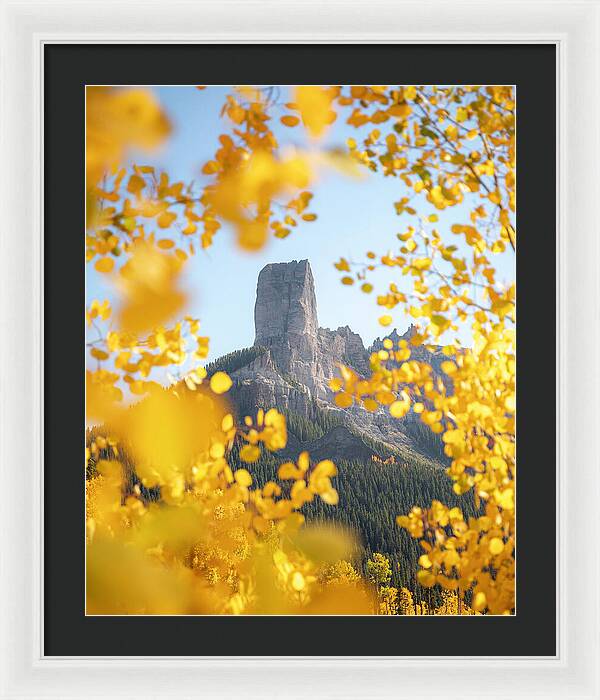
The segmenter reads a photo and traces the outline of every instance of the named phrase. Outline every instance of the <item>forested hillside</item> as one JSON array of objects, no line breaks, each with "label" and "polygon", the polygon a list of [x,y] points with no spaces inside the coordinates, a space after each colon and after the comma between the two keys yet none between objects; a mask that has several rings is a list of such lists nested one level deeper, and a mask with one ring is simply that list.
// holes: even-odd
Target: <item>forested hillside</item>
[{"label": "forested hillside", "polygon": [[[405,450],[392,453],[382,445],[372,441],[370,445],[373,452],[371,459],[340,461],[336,464],[338,472],[333,481],[339,496],[339,503],[333,507],[320,500],[305,504],[301,510],[308,522],[334,522],[350,528],[358,535],[360,546],[352,563],[359,572],[366,576],[367,562],[374,552],[380,552],[389,558],[392,570],[390,585],[399,588],[404,587],[412,592],[416,600],[426,600],[430,606],[441,604],[440,591],[422,588],[417,582],[414,574],[421,551],[418,542],[403,529],[397,527],[395,520],[398,513],[408,512],[414,506],[425,508],[434,500],[462,508],[466,518],[477,514],[472,495],[457,496],[452,489],[452,483],[439,462]],[[316,410],[314,420],[292,413],[287,414],[288,439],[296,446],[296,452],[304,448],[310,448],[310,443],[323,437],[341,423],[335,415]],[[120,447],[120,460],[125,472],[123,499],[138,489],[146,501],[160,501],[160,488],[145,488],[136,474],[134,462],[124,443]],[[286,457],[276,453],[264,452],[251,468],[256,485],[262,488],[268,481],[277,481],[277,470]],[[239,458],[239,450],[243,443],[236,439],[228,456],[232,469],[243,468],[246,464]],[[105,433],[105,430],[89,430],[87,436],[88,445]],[[110,458],[110,449],[103,448],[97,459]],[[88,468],[88,476],[93,478],[95,460],[91,459]],[[221,366],[218,360],[214,366]]]}]

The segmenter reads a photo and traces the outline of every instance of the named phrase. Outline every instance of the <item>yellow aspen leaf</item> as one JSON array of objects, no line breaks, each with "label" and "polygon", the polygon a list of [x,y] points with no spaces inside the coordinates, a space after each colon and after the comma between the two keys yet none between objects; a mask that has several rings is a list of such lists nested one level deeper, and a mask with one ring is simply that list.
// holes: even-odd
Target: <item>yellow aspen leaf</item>
[{"label": "yellow aspen leaf", "polygon": [[172,249],[175,245],[174,241],[173,241],[169,239],[162,239],[157,242],[157,246],[161,249],[165,250]]},{"label": "yellow aspen leaf", "polygon": [[431,259],[427,257],[423,258],[417,258],[412,261],[412,266],[418,270],[426,270],[430,268],[432,263]]},{"label": "yellow aspen leaf", "polygon": [[334,400],[337,406],[341,408],[347,408],[351,406],[353,402],[352,396],[346,392],[341,392],[336,395]]},{"label": "yellow aspen leaf", "polygon": [[404,102],[404,103],[397,104],[390,107],[387,111],[389,115],[401,118],[405,118],[409,116],[412,112],[411,106]]},{"label": "yellow aspen leaf", "polygon": [[300,119],[296,116],[290,115],[286,115],[282,117],[281,116],[281,121],[285,126],[292,127],[296,126],[300,123]]},{"label": "yellow aspen leaf", "polygon": [[164,254],[147,242],[139,241],[134,247],[130,257],[120,270],[118,285],[121,291],[122,303],[118,316],[118,323],[122,330],[137,334],[152,330],[172,317],[185,304],[186,296],[177,286],[181,264],[176,258]]},{"label": "yellow aspen leaf", "polygon": [[241,460],[247,463],[254,463],[259,459],[260,455],[260,448],[256,445],[250,445],[248,444],[243,446],[240,450],[239,455]]},{"label": "yellow aspen leaf", "polygon": [[451,325],[450,321],[440,314],[431,314],[431,322],[434,327],[434,331],[436,334],[440,334],[446,330]]},{"label": "yellow aspen leaf", "polygon": [[451,375],[455,373],[457,369],[457,367],[455,363],[447,360],[448,361],[443,361],[440,366],[443,372],[449,375]]},{"label": "yellow aspen leaf", "polygon": [[147,383],[139,380],[129,382],[129,388],[132,393],[136,395],[143,395],[146,391]]},{"label": "yellow aspen leaf", "polygon": [[270,522],[261,516],[255,516],[253,519],[252,524],[254,528],[258,533],[263,534],[268,533],[270,526]]},{"label": "yellow aspen leaf", "polygon": [[252,478],[249,472],[246,469],[242,468],[235,471],[234,476],[236,482],[241,486],[246,488],[251,486],[252,482]]},{"label": "yellow aspen leaf", "polygon": [[473,609],[477,611],[477,612],[481,612],[486,607],[487,603],[487,599],[486,595],[483,591],[479,591],[474,594],[473,600]]},{"label": "yellow aspen leaf", "polygon": [[374,399],[368,398],[363,401],[363,405],[366,410],[370,412],[372,412],[376,411],[378,407],[378,404]]},{"label": "yellow aspen leaf", "polygon": [[340,271],[345,271],[350,272],[350,268],[347,260],[343,258],[339,258],[341,260],[333,265]]},{"label": "yellow aspen leaf", "polygon": [[174,222],[177,216],[174,212],[164,211],[159,215],[157,219],[157,223],[160,228],[168,228]]},{"label": "yellow aspen leaf", "polygon": [[205,163],[202,169],[202,173],[209,175],[219,172],[221,168],[218,162],[214,161],[210,161]]},{"label": "yellow aspen leaf", "polygon": [[99,188],[96,188],[95,193],[98,198],[115,202],[119,200],[119,196],[117,192],[107,192]]},{"label": "yellow aspen leaf", "polygon": [[280,496],[282,491],[280,486],[273,481],[269,481],[263,486],[262,493],[265,498],[269,498],[273,496]]},{"label": "yellow aspen leaf", "polygon": [[109,355],[108,353],[103,350],[94,347],[91,351],[91,355],[96,359],[100,360],[104,360],[108,359]]},{"label": "yellow aspen leaf", "polygon": [[456,111],[456,115],[455,117],[457,122],[461,123],[463,122],[468,118],[468,114],[467,110],[463,107],[459,107]]},{"label": "yellow aspen leaf", "polygon": [[446,569],[450,569],[455,566],[457,566],[460,562],[460,556],[456,550],[447,550],[444,555],[444,561]]},{"label": "yellow aspen leaf", "polygon": [[283,480],[298,479],[302,477],[303,471],[299,469],[294,463],[290,462],[285,462],[280,465],[278,469],[278,478]]},{"label": "yellow aspen leaf", "polygon": [[94,266],[97,271],[103,273],[109,273],[113,270],[115,262],[114,258],[110,257],[103,257],[96,262]]},{"label": "yellow aspen leaf", "polygon": [[420,570],[417,574],[417,579],[420,584],[425,587],[428,588],[432,587],[435,583],[435,577],[430,571],[426,570]]},{"label": "yellow aspen leaf", "polygon": [[352,277],[346,276],[344,277],[342,277],[341,280],[342,284],[349,286],[353,285],[354,284],[354,280]]},{"label": "yellow aspen leaf", "polygon": [[184,381],[189,390],[194,391],[196,390],[196,385],[192,378],[189,376],[184,376]]},{"label": "yellow aspen leaf", "polygon": [[266,242],[268,235],[267,227],[264,222],[254,221],[246,221],[238,226],[238,242],[241,248],[251,251],[259,250]]},{"label": "yellow aspen leaf", "polygon": [[182,233],[187,236],[196,233],[198,226],[190,221],[187,226],[182,229]]},{"label": "yellow aspen leaf", "polygon": [[390,405],[389,410],[392,417],[397,418],[401,418],[405,416],[408,412],[410,408],[410,401],[404,401],[395,401]]},{"label": "yellow aspen leaf", "polygon": [[448,444],[460,444],[464,442],[465,438],[465,432],[461,429],[450,429],[445,432],[443,438],[444,442]]},{"label": "yellow aspen leaf", "polygon": [[223,457],[225,453],[225,448],[224,444],[220,442],[217,442],[210,446],[209,454],[212,459],[219,459]]},{"label": "yellow aspen leaf", "polygon": [[329,387],[330,387],[332,391],[337,392],[343,387],[343,380],[339,378],[336,377],[329,380]]},{"label": "yellow aspen leaf", "polygon": [[317,215],[313,213],[305,213],[307,214],[303,214],[301,218],[305,221],[307,222],[311,222],[316,220],[317,219]]},{"label": "yellow aspen leaf", "polygon": [[393,319],[390,315],[386,315],[382,316],[378,319],[381,326],[388,326],[392,323]]},{"label": "yellow aspen leaf", "polygon": [[224,417],[222,421],[221,427],[224,432],[227,432],[233,428],[234,424],[234,420],[232,414],[228,413]]},{"label": "yellow aspen leaf", "polygon": [[365,293],[371,293],[373,290],[373,285],[369,283],[365,283],[361,286],[361,290]]},{"label": "yellow aspen leaf", "polygon": [[337,505],[339,501],[339,495],[335,488],[331,488],[326,491],[320,493],[320,496],[323,501],[329,505]]},{"label": "yellow aspen leaf", "polygon": [[122,161],[130,149],[139,148],[148,151],[153,149],[161,143],[170,131],[170,125],[155,96],[151,90],[140,88],[114,88],[99,86],[87,86],[86,91],[86,169],[88,189],[94,186],[99,179]]},{"label": "yellow aspen leaf", "polygon": [[502,552],[504,548],[504,544],[501,538],[495,537],[490,540],[489,545],[489,550],[492,555],[497,555]]},{"label": "yellow aspen leaf", "polygon": [[320,137],[328,125],[332,122],[331,101],[331,97],[327,90],[318,86],[300,86],[296,88],[294,100],[300,112],[304,124],[312,137]]},{"label": "yellow aspen leaf", "polygon": [[309,469],[310,463],[309,452],[303,451],[298,458],[298,466],[304,473]]},{"label": "yellow aspen leaf", "polygon": [[306,585],[305,577],[303,575],[300,571],[295,571],[292,576],[291,583],[293,589],[298,592],[302,591]]},{"label": "yellow aspen leaf", "polygon": [[138,196],[145,187],[146,183],[144,179],[140,176],[136,174],[133,174],[128,181],[127,190],[134,195]]},{"label": "yellow aspen leaf", "polygon": [[217,394],[221,394],[226,393],[230,389],[232,385],[232,381],[228,374],[221,371],[217,371],[210,379],[210,387],[213,392]]}]

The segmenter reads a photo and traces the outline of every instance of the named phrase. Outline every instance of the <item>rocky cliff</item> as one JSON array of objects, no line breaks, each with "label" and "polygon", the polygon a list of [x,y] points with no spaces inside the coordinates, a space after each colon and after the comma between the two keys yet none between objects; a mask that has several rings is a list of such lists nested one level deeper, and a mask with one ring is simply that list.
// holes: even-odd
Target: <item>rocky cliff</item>
[{"label": "rocky cliff", "polygon": [[[366,459],[370,454],[394,453],[412,451],[419,453],[425,452],[417,436],[415,416],[411,414],[401,421],[391,418],[384,408],[371,414],[357,405],[345,410],[336,407],[327,382],[339,373],[339,364],[347,364],[364,377],[368,374],[370,353],[383,347],[383,339],[378,339],[367,350],[360,336],[346,326],[334,330],[319,328],[314,280],[308,260],[268,264],[259,273],[254,314],[255,324],[255,348],[245,350],[230,373],[235,384],[230,395],[240,414],[252,414],[259,408],[275,407],[291,416],[318,423],[323,427],[321,433],[309,446],[291,434],[288,453],[308,449],[317,457]],[[443,358],[441,354],[418,348],[419,358],[430,362],[435,368]],[[408,339],[416,330],[412,325],[402,337],[394,330],[390,337],[396,341],[403,337]],[[227,369],[227,365],[218,362],[214,365]]]},{"label": "rocky cliff", "polygon": [[368,370],[368,356],[360,336],[347,327],[333,330],[318,328],[317,305],[313,275],[308,260],[269,264],[262,269],[258,279],[255,309],[255,346],[267,347],[272,363],[279,373],[308,389],[312,398],[324,400],[329,398],[331,393],[328,387],[328,380],[336,374],[339,363],[349,364],[364,375]]}]

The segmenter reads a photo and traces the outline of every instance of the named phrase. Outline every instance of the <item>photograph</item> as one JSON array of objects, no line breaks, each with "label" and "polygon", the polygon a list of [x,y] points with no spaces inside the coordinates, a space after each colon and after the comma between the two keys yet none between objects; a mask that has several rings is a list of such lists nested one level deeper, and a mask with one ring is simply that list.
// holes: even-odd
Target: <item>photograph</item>
[{"label": "photograph", "polygon": [[86,510],[80,538],[85,544],[85,616],[514,616],[528,606],[517,606],[516,477],[516,128],[518,99],[516,85],[89,85],[85,85],[85,330],[85,460],[80,492]]}]

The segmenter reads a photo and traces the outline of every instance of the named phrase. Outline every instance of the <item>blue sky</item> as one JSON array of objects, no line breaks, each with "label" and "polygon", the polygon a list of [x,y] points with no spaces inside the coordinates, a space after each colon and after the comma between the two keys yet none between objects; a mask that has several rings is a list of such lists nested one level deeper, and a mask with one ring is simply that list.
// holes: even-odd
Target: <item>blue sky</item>
[{"label": "blue sky", "polygon": [[[316,194],[309,209],[319,215],[317,221],[299,226],[285,240],[273,239],[258,253],[245,253],[238,248],[230,231],[223,229],[216,236],[212,247],[199,253],[186,264],[184,285],[191,295],[186,312],[201,319],[203,333],[211,338],[209,359],[252,344],[254,340],[253,310],[258,273],[266,263],[308,258],[315,278],[319,325],[331,328],[347,325],[360,334],[366,346],[386,332],[376,320],[384,311],[376,305],[376,292],[384,293],[390,281],[400,282],[394,269],[386,269],[372,276],[376,291],[368,296],[357,288],[340,285],[340,275],[332,264],[342,256],[350,260],[363,261],[367,249],[380,253],[398,249],[400,244],[395,235],[415,221],[411,216],[397,216],[392,203],[404,195],[405,186],[396,178],[385,178],[380,174],[371,174],[362,179],[350,178],[337,172],[328,171],[309,189]],[[201,92],[192,87],[169,87],[154,88],[173,125],[172,135],[159,153],[136,159],[137,164],[152,164],[168,171],[172,180],[194,181],[201,185],[205,179],[200,170],[216,149],[218,136],[226,131],[228,124],[219,114],[225,96],[232,88],[211,87]],[[86,294],[88,304],[93,298],[113,300],[113,293],[105,278],[88,265]],[[436,226],[441,230],[458,221],[467,221],[466,209],[460,212],[459,207],[439,212],[420,197],[419,214],[437,213],[440,219]],[[358,130],[337,121],[330,129],[323,142],[328,146],[343,145],[347,137],[365,135],[373,126]],[[306,147],[308,143],[301,128],[289,129],[272,120],[273,128],[280,142]],[[514,256],[495,256],[500,279],[509,282],[514,279]],[[396,309],[391,312],[396,327],[402,332],[412,320]]]}]

